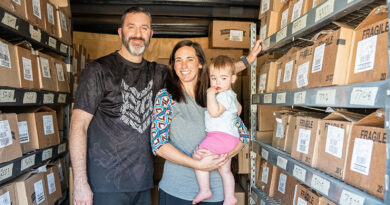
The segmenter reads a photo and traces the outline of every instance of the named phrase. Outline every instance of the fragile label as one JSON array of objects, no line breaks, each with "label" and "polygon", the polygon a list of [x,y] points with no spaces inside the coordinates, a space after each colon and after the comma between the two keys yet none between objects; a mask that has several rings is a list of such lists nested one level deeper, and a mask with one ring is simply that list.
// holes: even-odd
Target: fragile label
[{"label": "fragile label", "polygon": [[57,77],[58,81],[64,82],[65,81],[64,72],[62,64],[60,64],[56,63],[56,67],[57,73],[58,79]]},{"label": "fragile label", "polygon": [[262,14],[269,10],[270,4],[270,0],[262,0],[261,10],[261,14]]},{"label": "fragile label", "polygon": [[41,14],[40,0],[32,0],[33,15],[39,18],[40,19],[42,19]]},{"label": "fragile label", "polygon": [[317,91],[316,100],[316,104],[321,105],[333,105],[335,104],[336,90],[334,89],[331,89],[327,90],[321,90]]},{"label": "fragile label", "polygon": [[294,93],[294,104],[305,104],[306,95],[306,91],[300,91],[302,92],[298,92]]},{"label": "fragile label", "polygon": [[307,205],[307,202],[301,198],[299,196],[297,202],[298,202],[297,205]]},{"label": "fragile label", "polygon": [[41,42],[42,35],[41,30],[37,28],[38,29],[34,29],[34,25],[33,27],[30,23],[29,28],[29,30],[31,38],[36,41],[39,42]]},{"label": "fragile label", "polygon": [[261,154],[262,158],[268,161],[269,152],[263,148],[262,149]]},{"label": "fragile label", "polygon": [[296,83],[298,88],[301,88],[308,85],[308,71],[309,69],[310,61],[308,61],[303,64],[299,65],[297,71]]},{"label": "fragile label", "polygon": [[328,124],[326,143],[325,152],[329,153],[330,154],[341,159],[342,157],[343,146],[344,140],[344,136],[345,130],[342,128],[337,127],[329,125]]},{"label": "fragile label", "polygon": [[340,205],[363,205],[365,200],[364,198],[359,195],[352,193],[346,190],[343,190],[341,194],[340,201]]},{"label": "fragile label", "polygon": [[297,151],[306,154],[308,154],[310,141],[311,131],[311,130],[299,128],[299,133],[297,145]]},{"label": "fragile label", "polygon": [[5,67],[11,69],[11,63],[9,49],[8,45],[0,41],[0,66]]},{"label": "fragile label", "polygon": [[375,104],[376,97],[377,95],[378,87],[354,87],[351,93],[350,104],[353,105],[363,105],[374,106]]},{"label": "fragile label", "polygon": [[285,83],[291,81],[293,68],[294,62],[294,60],[290,61],[285,64],[284,76],[283,81]]},{"label": "fragile label", "polygon": [[260,39],[265,39],[267,34],[267,25],[263,25],[265,26],[261,27],[260,32]]},{"label": "fragile label", "polygon": [[261,177],[262,182],[266,184],[268,183],[269,167],[265,165],[267,164],[265,162],[263,165],[262,175],[262,179]]},{"label": "fragile label", "polygon": [[277,43],[283,39],[287,37],[287,27],[285,27],[283,28],[276,33],[276,43]]},{"label": "fragile label", "polygon": [[49,66],[49,62],[47,58],[41,57],[40,56],[40,61],[42,73],[42,76],[45,78],[51,78],[50,68]]},{"label": "fragile label", "polygon": [[287,166],[287,164],[288,160],[282,157],[278,156],[277,159],[277,166],[281,168],[282,169],[286,170]]},{"label": "fragile label", "polygon": [[56,190],[55,181],[54,174],[53,172],[49,174],[48,173],[47,178],[48,188],[49,194],[51,194],[55,192]]},{"label": "fragile label", "polygon": [[16,30],[18,30],[18,28],[16,26],[17,19],[16,17],[12,15],[7,12],[4,12],[4,17],[2,19],[1,23],[6,25]]},{"label": "fragile label", "polygon": [[323,192],[321,193],[328,197],[330,187],[330,183],[329,181],[322,178],[323,177],[318,176],[315,174],[313,174],[311,183],[311,187],[317,190],[318,191]]},{"label": "fragile label", "polygon": [[0,90],[0,103],[3,103],[16,102],[15,94],[15,90],[1,89]]},{"label": "fragile label", "polygon": [[62,30],[66,31],[68,30],[66,17],[65,17],[64,13],[60,11],[59,13],[60,15],[60,22]]},{"label": "fragile label", "polygon": [[27,121],[20,121],[22,122],[18,122],[18,127],[20,139],[20,142],[21,144],[26,143],[30,141],[28,129],[28,126]]},{"label": "fragile label", "polygon": [[282,104],[286,103],[286,92],[282,92],[284,93],[278,93],[276,97],[276,104]]},{"label": "fragile label", "polygon": [[282,70],[283,69],[278,69],[277,82],[276,86],[279,87],[280,85]]},{"label": "fragile label", "polygon": [[358,73],[374,69],[375,60],[376,54],[377,39],[377,35],[373,36],[365,39],[358,42],[357,50],[356,51],[356,57],[355,62],[354,73]]},{"label": "fragile label", "polygon": [[44,96],[43,103],[46,104],[50,104],[54,103],[54,94],[52,93],[46,93],[48,94],[44,94]]},{"label": "fragile label", "polygon": [[58,146],[58,154],[64,153],[66,150],[66,143],[64,143]]},{"label": "fragile label", "polygon": [[278,191],[282,193],[283,194],[285,194],[285,189],[286,185],[287,177],[285,174],[281,173],[279,177]]},{"label": "fragile label", "polygon": [[13,163],[10,164],[5,166],[1,168],[0,169],[0,181],[2,181],[12,176],[13,167]]},{"label": "fragile label", "polygon": [[293,22],[292,29],[292,34],[293,34],[305,28],[307,24],[307,15],[305,15],[300,18]]},{"label": "fragile label", "polygon": [[0,123],[0,148],[2,148],[11,145],[13,143],[12,138],[11,127],[10,129],[9,121],[7,120],[1,120]]},{"label": "fragile label", "polygon": [[313,58],[312,69],[312,73],[314,73],[318,72],[322,70],[322,66],[323,62],[325,48],[326,44],[324,43],[315,48],[314,56]]},{"label": "fragile label", "polygon": [[35,165],[35,157],[36,155],[34,154],[21,160],[21,170],[19,171],[22,171],[26,169]]},{"label": "fragile label", "polygon": [[45,202],[45,197],[44,193],[43,184],[42,180],[37,181],[39,182],[34,183],[34,190],[36,202],[37,205],[43,202],[44,200]]},{"label": "fragile label", "polygon": [[241,42],[243,41],[243,37],[244,31],[240,30],[230,30],[230,35],[229,40],[232,41],[236,41]]},{"label": "fragile label", "polygon": [[371,159],[373,147],[373,141],[371,140],[363,139],[359,138],[355,138],[351,162],[351,166],[350,168],[351,170],[368,176],[369,174]]},{"label": "fragile label", "polygon": [[315,22],[317,22],[319,21],[330,14],[334,11],[334,0],[327,0],[326,2],[321,5],[317,7],[316,11]]},{"label": "fragile label", "polygon": [[298,17],[299,18],[302,12],[302,6],[303,0],[300,0],[294,4],[293,9],[292,17],[291,21],[295,21]]},{"label": "fragile label", "polygon": [[47,12],[48,22],[53,25],[55,24],[54,17],[53,6],[51,4],[47,3]]},{"label": "fragile label", "polygon": [[295,165],[294,164],[293,175],[294,177],[303,182],[305,182],[306,178],[306,169],[299,167],[301,166]]},{"label": "fragile label", "polygon": [[60,52],[67,54],[68,48],[68,46],[62,43],[60,43]]},{"label": "fragile label", "polygon": [[65,94],[59,94],[58,99],[58,103],[66,103],[66,99],[67,95]]},{"label": "fragile label", "polygon": [[56,49],[57,40],[54,38],[49,36],[48,43],[49,46],[55,49]]},{"label": "fragile label", "polygon": [[42,161],[44,161],[51,158],[52,156],[52,148],[48,149],[47,149],[42,152]]},{"label": "fragile label", "polygon": [[271,104],[272,102],[272,93],[268,94],[264,94],[263,98],[263,102],[266,104]]},{"label": "fragile label", "polygon": [[54,134],[54,130],[53,117],[52,115],[43,115],[42,117],[43,121],[44,133],[46,135]]},{"label": "fragile label", "polygon": [[281,119],[280,118],[276,118],[277,127],[275,136],[278,138],[283,138],[284,136],[284,126]]},{"label": "fragile label", "polygon": [[267,88],[266,87],[267,73],[263,73],[265,74],[261,74],[259,78],[259,84],[258,91],[263,91]]},{"label": "fragile label", "polygon": [[32,60],[24,57],[22,57],[23,71],[23,75],[25,80],[32,81],[33,81],[32,66],[31,61]]},{"label": "fragile label", "polygon": [[279,27],[283,28],[287,26],[288,20],[288,16],[289,10],[288,8],[282,12],[281,22],[281,26]]},{"label": "fragile label", "polygon": [[8,190],[6,193],[5,193],[0,196],[0,204],[3,205],[12,205],[10,198],[10,195]]}]

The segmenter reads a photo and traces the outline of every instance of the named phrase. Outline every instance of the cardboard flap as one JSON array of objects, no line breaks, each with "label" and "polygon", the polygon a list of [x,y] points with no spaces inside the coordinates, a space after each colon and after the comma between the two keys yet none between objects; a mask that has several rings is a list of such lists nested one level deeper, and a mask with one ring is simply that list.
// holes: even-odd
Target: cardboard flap
[{"label": "cardboard flap", "polygon": [[336,22],[331,22],[334,24],[340,27],[341,28],[354,29],[353,27],[344,23],[335,21]]},{"label": "cardboard flap", "polygon": [[357,30],[372,24],[378,21],[383,20],[388,18],[388,10],[386,5],[381,5],[383,6],[379,6],[373,9],[369,14],[355,29]]},{"label": "cardboard flap", "polygon": [[351,112],[346,111],[342,110],[338,110],[333,112],[324,118],[324,120],[337,120],[342,121],[357,122],[365,117],[365,115]]},{"label": "cardboard flap", "polygon": [[16,178],[14,181],[18,182],[22,182],[33,176],[35,173],[32,171],[30,171]]},{"label": "cardboard flap", "polygon": [[328,35],[333,33],[333,30],[323,30],[314,35],[311,39],[311,41],[315,41],[320,37],[325,36],[323,35]]},{"label": "cardboard flap", "polygon": [[383,128],[384,126],[385,117],[385,113],[384,109],[380,109],[368,115],[356,123],[356,125],[367,126],[378,127]]},{"label": "cardboard flap", "polygon": [[46,106],[42,106],[40,107],[39,107],[33,110],[33,112],[54,112],[56,111]]}]

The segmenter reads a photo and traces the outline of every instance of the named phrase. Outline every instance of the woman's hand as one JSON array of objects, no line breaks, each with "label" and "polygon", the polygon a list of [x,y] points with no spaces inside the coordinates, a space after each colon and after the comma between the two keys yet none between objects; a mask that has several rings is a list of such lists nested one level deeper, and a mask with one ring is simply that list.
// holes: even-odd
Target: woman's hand
[{"label": "woman's hand", "polygon": [[259,54],[262,50],[262,45],[263,39],[259,39],[261,40],[257,40],[255,44],[247,57],[247,60],[250,64],[254,64],[253,63]]},{"label": "woman's hand", "polygon": [[192,157],[193,155],[193,159],[198,160],[200,160],[207,156],[214,155],[214,153],[206,149],[199,149],[199,147],[197,147],[194,151]]},{"label": "woman's hand", "polygon": [[219,155],[212,154],[214,155],[209,155],[204,157],[204,158],[199,161],[197,161],[196,169],[204,171],[211,171],[216,169],[224,164],[228,161],[227,154]]}]

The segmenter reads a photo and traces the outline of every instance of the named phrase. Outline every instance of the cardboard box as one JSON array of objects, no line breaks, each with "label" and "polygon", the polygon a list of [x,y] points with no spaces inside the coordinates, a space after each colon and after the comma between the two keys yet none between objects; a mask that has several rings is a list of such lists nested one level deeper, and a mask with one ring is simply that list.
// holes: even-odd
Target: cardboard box
[{"label": "cardboard box", "polygon": [[65,157],[63,157],[57,160],[53,163],[52,164],[57,166],[59,175],[59,177],[61,184],[61,190],[65,190],[72,184],[69,182],[73,182],[72,179],[71,173],[67,171],[71,170],[71,166],[70,169],[67,168],[65,160]]},{"label": "cardboard box", "polygon": [[262,142],[268,143],[272,143],[273,133],[273,131],[257,131],[256,134],[256,140]]},{"label": "cardboard box", "polygon": [[10,87],[19,88],[21,87],[20,75],[19,73],[20,71],[18,67],[17,57],[15,51],[15,46],[14,46],[8,42],[2,39],[0,39],[0,54],[1,58],[0,65],[0,86],[6,86]]},{"label": "cardboard box", "polygon": [[274,118],[274,112],[279,111],[283,109],[283,106],[274,106],[258,105],[257,108],[257,119],[258,125],[257,130],[260,131],[270,131],[274,130],[274,126],[275,122]]},{"label": "cardboard box", "polygon": [[72,43],[72,36],[70,24],[70,16],[66,14],[67,7],[57,7],[56,15],[57,17],[57,25],[58,35],[60,39],[60,40],[69,45],[73,44]]},{"label": "cardboard box", "polygon": [[249,162],[250,164],[249,151],[249,145],[247,145],[240,153],[239,151],[238,158],[238,174],[248,174],[250,173],[250,169]]},{"label": "cardboard box", "polygon": [[276,183],[276,173],[278,168],[270,163],[263,159],[261,161],[260,168],[257,173],[258,175],[256,183],[256,186],[261,190],[267,195],[271,197],[273,197],[275,193]]},{"label": "cardboard box", "polygon": [[282,10],[282,8],[289,4],[289,0],[261,0],[259,16],[259,19],[261,19],[267,12],[271,11],[275,11],[277,12]]},{"label": "cardboard box", "polygon": [[8,11],[20,18],[24,20],[27,20],[26,4],[25,0],[16,1],[12,0],[4,0],[0,1],[0,7],[4,8]]},{"label": "cardboard box", "polygon": [[313,46],[314,50],[313,59],[312,61],[311,72],[309,76],[310,87],[316,87],[336,85],[341,85],[346,84],[347,73],[348,67],[348,62],[352,41],[353,29],[345,25],[339,24],[341,26],[340,29],[333,31],[319,37],[315,42]]},{"label": "cardboard box", "polygon": [[297,192],[295,200],[295,204],[303,204],[318,205],[319,203],[319,199],[321,196],[313,191],[308,187],[306,185],[300,184],[299,183],[297,190]]},{"label": "cardboard box", "polygon": [[311,0],[290,0],[289,5],[289,13],[291,21],[292,22],[294,21],[312,9],[313,1]]},{"label": "cardboard box", "polygon": [[17,67],[19,70],[21,85],[22,88],[39,90],[39,81],[38,74],[37,59],[35,55],[33,54],[31,50],[24,48],[20,46],[15,46],[15,55],[17,59]]},{"label": "cardboard box", "polygon": [[56,6],[49,1],[47,1],[46,3],[45,1],[45,5],[43,9],[45,14],[47,15],[45,19],[46,31],[47,33],[56,38],[60,37],[59,36],[58,32],[58,28],[57,24],[58,22],[56,12]]},{"label": "cardboard box", "polygon": [[237,97],[237,99],[241,104],[242,106],[242,76],[240,76],[238,75],[236,79],[235,83],[232,84],[232,90],[236,93]]},{"label": "cardboard box", "polygon": [[278,65],[277,72],[276,86],[275,90],[277,91],[281,91],[290,90],[295,88],[295,83],[293,83],[293,79],[295,79],[294,72],[294,68],[296,56],[299,49],[300,48],[293,47],[283,56],[276,61],[277,67]]},{"label": "cardboard box", "polygon": [[61,60],[55,58],[54,60],[54,64],[56,73],[55,75],[57,80],[55,81],[57,82],[56,87],[57,92],[63,92],[68,93],[70,92],[68,76],[67,74],[66,67],[65,63]]},{"label": "cardboard box", "polygon": [[52,167],[47,167],[47,171],[44,173],[43,174],[45,178],[45,185],[48,191],[47,199],[48,203],[49,204],[53,204],[62,197],[61,183],[60,181],[59,174],[57,166],[50,166]]},{"label": "cardboard box", "polygon": [[279,12],[271,11],[267,12],[266,13],[260,20],[261,24],[260,25],[260,32],[259,30],[260,39],[264,39],[270,36],[275,33],[279,30],[278,25],[278,20]]},{"label": "cardboard box", "polygon": [[10,113],[8,114],[0,114],[0,133],[2,137],[1,136],[0,147],[0,163],[10,161],[17,158],[22,157],[22,151],[20,143],[19,134],[17,115],[14,113]]},{"label": "cardboard box", "polygon": [[16,195],[17,195],[19,204],[31,205],[35,205],[39,204],[48,205],[48,193],[47,186],[45,186],[46,181],[44,175],[43,177],[43,173],[37,173],[29,172],[15,179]]},{"label": "cardboard box", "polygon": [[[243,56],[243,50],[239,49],[213,49],[207,48],[203,50],[208,63],[210,64],[217,56],[221,55],[225,55],[232,59],[233,62],[237,62],[239,61],[241,56]],[[250,70],[248,67],[246,70]],[[241,73],[236,73],[239,74]],[[244,70],[243,72],[245,72]]]},{"label": "cardboard box", "polygon": [[320,128],[321,132],[319,137],[318,162],[316,168],[317,168],[337,178],[344,180],[346,167],[347,163],[347,157],[349,146],[350,136],[350,132],[353,124],[358,121],[362,119],[364,115],[344,111],[340,110],[332,113],[325,117],[321,122]]},{"label": "cardboard box", "polygon": [[214,20],[210,28],[212,38],[210,42],[210,47],[217,48],[239,48],[250,49],[250,25],[252,22],[225,21]]},{"label": "cardboard box", "polygon": [[345,182],[362,189],[373,195],[382,199],[384,198],[384,190],[386,158],[382,156],[386,151],[386,139],[387,135],[384,126],[385,114],[384,110],[379,110],[371,114],[359,121],[352,127],[350,144],[350,148],[348,152],[347,165],[345,177]]},{"label": "cardboard box", "polygon": [[47,0],[54,5],[55,5],[56,8],[61,7],[64,9],[64,13],[68,16],[70,17],[72,16],[71,12],[70,1],[68,0]]},{"label": "cardboard box", "polygon": [[277,30],[279,30],[283,28],[288,25],[291,21],[291,14],[290,16],[291,10],[289,8],[289,2],[282,7],[280,12],[279,12],[277,24]]},{"label": "cardboard box", "polygon": [[308,85],[312,82],[309,81],[309,71],[312,65],[312,58],[314,51],[313,46],[309,46],[307,47],[302,49],[298,51],[293,75],[295,77],[293,80],[294,84],[294,88],[301,89],[306,88],[311,86]]},{"label": "cardboard box", "polygon": [[292,147],[291,157],[302,162],[307,165],[312,167],[316,167],[317,162],[318,150],[318,146],[320,130],[320,126],[321,118],[316,114],[312,114],[308,116],[298,116],[296,119],[296,127],[293,140]]},{"label": "cardboard box", "polygon": [[17,197],[15,191],[15,184],[13,183],[8,183],[10,184],[6,184],[1,187],[0,188],[0,197],[1,201],[0,202],[5,205],[18,204]]},{"label": "cardboard box", "polygon": [[280,199],[281,200],[281,204],[288,204],[294,200],[294,196],[297,186],[299,182],[293,177],[289,175],[285,172],[280,169],[277,169],[276,182],[276,188],[275,192],[274,199],[278,200]]},{"label": "cardboard box", "polygon": [[328,0],[313,0],[312,3],[312,8],[316,7],[323,3],[324,2]]},{"label": "cardboard box", "polygon": [[388,26],[389,28],[387,7],[382,6],[374,9],[359,26],[355,28],[352,52],[350,62],[348,80],[349,84],[374,81],[386,80],[388,77],[388,52],[387,48],[388,38]]},{"label": "cardboard box", "polygon": [[43,31],[47,30],[46,29],[46,21],[47,16],[46,9],[45,10],[47,0],[25,0],[26,2],[27,20],[30,24],[39,28]]},{"label": "cardboard box", "polygon": [[38,70],[39,86],[41,90],[56,91],[57,78],[55,77],[57,73],[55,71],[54,63],[54,59],[50,56],[41,52],[37,52],[37,64]]},{"label": "cardboard box", "polygon": [[240,185],[236,183],[235,186],[235,191],[234,196],[236,197],[237,201],[236,205],[245,205],[246,203],[245,204],[246,198],[246,194],[244,190],[242,189]]},{"label": "cardboard box", "polygon": [[268,93],[273,92],[275,91],[277,76],[277,69],[278,67],[276,62],[274,61],[268,61],[262,66],[259,73],[258,82],[258,86],[257,93]]},{"label": "cardboard box", "polygon": [[272,142],[272,146],[287,152],[291,154],[292,148],[292,142],[294,137],[296,118],[296,114],[298,113],[287,111],[281,111],[277,112],[274,112],[276,122],[274,128],[274,132]]},{"label": "cardboard box", "polygon": [[41,149],[56,145],[60,143],[58,127],[56,114],[54,110],[45,106],[36,109],[29,113],[24,113],[18,114],[18,118],[19,122],[23,122],[23,121],[27,122],[28,131],[29,135],[29,140],[22,144],[23,153],[29,152],[34,150]]},{"label": "cardboard box", "polygon": [[336,204],[325,197],[323,196],[322,195],[319,199],[319,205],[336,205]]},{"label": "cardboard box", "polygon": [[73,48],[72,51],[72,66],[71,71],[73,75],[78,75],[78,70],[82,70],[79,68],[80,64],[80,57],[79,53],[77,49]]}]

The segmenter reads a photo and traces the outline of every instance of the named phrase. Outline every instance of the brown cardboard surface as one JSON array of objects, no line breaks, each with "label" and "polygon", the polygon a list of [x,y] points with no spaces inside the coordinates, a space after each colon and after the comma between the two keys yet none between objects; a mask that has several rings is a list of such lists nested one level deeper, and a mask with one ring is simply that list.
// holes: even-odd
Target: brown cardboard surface
[{"label": "brown cardboard surface", "polygon": [[[346,167],[347,163],[347,156],[349,148],[350,140],[350,132],[353,124],[364,117],[364,115],[349,112],[341,111],[337,111],[330,114],[321,121],[320,127],[321,132],[319,137],[318,158],[317,168],[337,178],[344,180]],[[330,134],[328,131],[328,127],[332,125],[332,130]],[[329,148],[327,152],[327,145]],[[337,141],[338,138],[341,141]]]},{"label": "brown cardboard surface", "polygon": [[33,113],[21,113],[17,115],[18,119],[18,122],[26,122],[27,124],[28,133],[29,137],[28,141],[23,141],[21,142],[21,146],[23,154],[26,153],[30,152],[34,150],[39,149],[39,141],[37,129],[35,121],[35,118]]},{"label": "brown cardboard surface", "polygon": [[37,173],[35,174],[31,172],[25,173],[27,174],[22,175],[16,179],[15,180],[15,186],[19,204],[33,205],[37,205],[36,192],[34,186],[35,183],[42,184],[41,188],[43,188],[44,198],[39,204],[47,205],[48,203],[48,193],[47,186],[45,186],[45,179],[43,175],[43,173]]},{"label": "brown cardboard surface", "polygon": [[4,8],[8,11],[20,18],[24,19],[25,21],[27,18],[26,8],[25,5],[25,0],[21,0],[19,5],[18,3],[17,3],[12,0],[3,0],[1,1],[0,2],[0,7]]},{"label": "brown cardboard surface", "polygon": [[250,30],[249,32],[251,22],[224,21],[214,20],[210,28],[212,38],[210,42],[210,47],[217,48],[242,48],[249,49],[250,45]]},{"label": "brown cardboard surface", "polygon": [[327,0],[313,0],[312,4],[313,6],[313,8],[321,4]]},{"label": "brown cardboard surface", "polygon": [[[217,49],[205,48],[204,51],[204,53],[208,63],[209,65],[217,56],[221,55],[225,55],[231,58],[233,62],[235,62],[239,61],[241,56],[243,56],[243,50],[239,49]],[[247,70],[249,70],[248,68]]]},{"label": "brown cardboard surface", "polygon": [[67,7],[58,7],[56,12],[57,20],[57,25],[58,33],[60,40],[64,42],[69,45],[71,45],[72,44],[72,40],[70,22],[70,16],[66,14],[67,12],[65,11],[69,8]]},{"label": "brown cardboard surface", "polygon": [[325,197],[323,196],[322,195],[319,199],[319,205],[337,205]]},{"label": "brown cardboard surface", "polygon": [[77,76],[78,74],[78,70],[81,70],[79,69],[80,63],[80,56],[78,50],[79,49],[73,48],[72,51],[72,66],[71,71],[73,75]]},{"label": "brown cardboard surface", "polygon": [[[60,181],[59,174],[57,166],[50,166],[52,167],[47,167],[47,171],[44,173],[43,174],[45,178],[45,185],[48,191],[48,196],[47,198],[48,204],[53,204],[62,197],[61,183]],[[49,184],[49,182],[54,182],[53,184]],[[48,188],[51,186],[52,186],[52,188]],[[53,180],[54,178],[54,181],[50,181]]]},{"label": "brown cardboard surface", "polygon": [[[359,121],[352,127],[350,145],[348,153],[347,164],[345,178],[345,182],[362,189],[375,196],[383,199],[384,197],[385,168],[386,160],[382,153],[386,153],[386,136],[387,138],[386,130],[383,128],[384,124],[384,110],[380,110],[371,114]],[[366,146],[370,147],[362,150],[361,146],[357,146],[359,142]],[[372,149],[370,145],[372,142]],[[360,162],[367,162],[363,164]],[[359,160],[359,164],[357,160]]]},{"label": "brown cardboard surface", "polygon": [[309,74],[311,69],[312,63],[312,58],[314,51],[314,50],[313,46],[308,46],[298,51],[296,60],[295,67],[293,70],[293,76],[296,76],[293,80],[294,88],[301,89],[305,88],[310,87]]},{"label": "brown cardboard surface", "polygon": [[0,198],[6,197],[10,200],[7,202],[2,201],[2,203],[7,204],[7,203],[12,204],[19,204],[17,200],[16,194],[15,191],[15,184],[13,183],[8,183],[10,184],[6,184],[0,187]]},{"label": "brown cardboard surface", "polygon": [[[46,16],[45,20],[46,28],[46,32],[52,36],[58,38],[59,36],[58,32],[58,28],[57,23],[58,23],[57,19],[56,10],[56,6],[49,1],[46,1],[43,10],[45,10]],[[49,22],[49,18],[51,19]]]},{"label": "brown cardboard surface", "polygon": [[319,201],[320,195],[319,195],[315,193],[309,188],[306,186],[302,184],[298,185],[296,198],[295,200],[295,204],[302,204],[298,202],[301,201],[307,202],[307,204],[316,205],[320,204],[319,203]]},{"label": "brown cardboard surface", "polygon": [[[17,122],[17,115],[14,113],[11,113],[7,114],[0,114],[0,122],[1,120],[3,126],[7,126],[6,130],[1,129],[2,134],[5,132],[7,136],[10,135],[11,139],[4,137],[1,142],[0,155],[0,163],[10,161],[19,157],[22,157],[22,151],[20,143],[18,126]],[[9,125],[9,129],[8,131],[8,127]],[[6,141],[7,138],[7,142]]]},{"label": "brown cardboard surface", "polygon": [[7,46],[8,48],[9,58],[9,62],[0,65],[0,86],[7,86],[11,87],[20,88],[21,86],[20,75],[19,73],[20,71],[18,67],[17,57],[15,51],[15,46],[8,42],[2,39],[0,39],[0,45],[3,46],[5,51]]},{"label": "brown cardboard surface", "polygon": [[[301,16],[306,13],[312,8],[312,4],[313,4],[312,0],[311,1],[305,0],[290,0],[289,5],[289,18],[291,21],[291,22],[297,19]],[[296,4],[300,1],[302,1],[299,8],[299,4]],[[295,6],[295,10],[296,14],[292,14],[294,13],[294,8]],[[295,19],[292,19],[293,15],[295,16]],[[299,11],[300,9],[300,13]]]},{"label": "brown cardboard surface", "polygon": [[269,93],[275,91],[277,76],[277,65],[275,61],[270,61],[268,62],[267,62],[261,67],[258,79],[258,86],[257,93],[264,93],[262,92]]},{"label": "brown cardboard surface", "polygon": [[291,154],[292,147],[292,143],[294,136],[295,127],[296,121],[296,117],[299,113],[283,110],[284,111],[274,112],[276,122],[274,128],[274,132],[272,142],[272,146],[287,152]]},{"label": "brown cardboard surface", "polygon": [[56,8],[61,7],[63,7],[65,14],[70,17],[72,16],[71,13],[71,9],[69,0],[47,0],[54,5],[55,5]]},{"label": "brown cardboard surface", "polygon": [[274,130],[274,126],[275,122],[274,112],[277,111],[282,110],[283,107],[281,106],[272,106],[258,105],[257,110],[257,120],[258,124],[257,129],[259,131],[270,131]]},{"label": "brown cardboard surface", "polygon": [[[30,49],[27,49],[20,46],[15,46],[15,55],[17,59],[17,67],[19,70],[21,85],[22,88],[30,89],[34,89],[38,90],[39,88],[39,81],[38,74],[37,59]],[[27,70],[27,72],[24,71],[24,68],[28,68],[29,63],[30,63],[31,67],[31,71]],[[25,65],[23,62],[28,62],[28,64]],[[25,59],[25,61],[22,60]]]},{"label": "brown cardboard surface", "polygon": [[[359,26],[355,29],[351,56],[349,65],[348,82],[350,84],[364,82],[377,81],[382,80],[386,80],[388,75],[388,63],[387,52],[388,32],[389,28],[387,7],[378,7],[373,10]],[[356,73],[355,68],[357,57],[358,44],[374,38],[377,38],[375,51],[370,53],[375,53],[373,66],[362,66],[367,68],[365,69],[358,69],[359,72]]]},{"label": "brown cardboard surface", "polygon": [[273,133],[273,131],[257,131],[256,135],[256,139],[261,142],[270,143],[272,143]]},{"label": "brown cardboard surface", "polygon": [[[283,28],[288,25],[291,21],[291,14],[289,13],[293,12],[289,9],[289,3],[290,1],[284,5],[283,6],[281,9],[281,10],[278,14],[277,26],[277,30],[279,30]],[[284,26],[282,23],[283,18],[284,18],[288,19],[287,20],[287,23],[286,21]],[[288,16],[285,16],[286,15]]]},{"label": "brown cardboard surface", "polygon": [[246,199],[245,195],[245,191],[241,188],[239,184],[236,183],[235,186],[235,192],[234,194],[237,199],[237,201],[236,205],[245,205],[245,201]]},{"label": "brown cardboard surface", "polygon": [[293,85],[296,83],[293,83],[293,79],[295,79],[294,73],[294,68],[296,56],[299,49],[300,48],[293,47],[283,56],[276,61],[277,67],[277,76],[275,90],[278,91],[282,91],[294,89],[296,85]]},{"label": "brown cardboard surface", "polygon": [[267,195],[271,197],[273,197],[275,193],[276,179],[276,173],[278,168],[270,163],[263,159],[261,161],[260,168],[257,173],[258,173],[258,177],[255,185]]},{"label": "brown cardboard surface", "polygon": [[163,64],[169,66],[169,58],[158,58],[155,62],[159,64]]},{"label": "brown cardboard surface", "polygon": [[[346,84],[347,73],[348,67],[348,62],[352,41],[353,29],[343,26],[337,30],[321,36],[316,40],[313,46],[314,49],[313,54],[312,65],[310,68],[310,72],[309,77],[310,87],[318,87],[334,85],[341,85]],[[318,52],[320,47],[321,49],[325,43],[323,59],[322,64],[322,69],[317,69],[319,64],[315,64],[316,48]],[[312,72],[314,71],[319,70],[316,72]]]},{"label": "brown cardboard surface", "polygon": [[279,12],[273,11],[268,11],[260,20],[261,24],[260,27],[259,36],[260,34],[260,39],[264,39],[270,36],[278,31],[278,20]]},{"label": "brown cardboard surface", "polygon": [[[41,52],[37,52],[37,66],[38,70],[39,86],[41,90],[56,91],[57,78],[56,77],[57,74],[55,70],[54,63],[54,59],[50,56]],[[43,64],[41,63],[44,62]],[[45,63],[47,62],[48,64]]]},{"label": "brown cardboard surface", "polygon": [[57,82],[56,89],[59,92],[63,92],[68,93],[70,92],[69,83],[66,67],[65,63],[61,60],[55,59],[54,62],[54,66],[55,74],[54,74],[57,80],[55,81]]},{"label": "brown cardboard surface", "polygon": [[[266,1],[268,0],[263,0],[260,2],[260,6],[259,19],[260,19],[265,15],[266,15],[267,12],[272,11],[281,11],[284,6],[289,5],[289,0],[272,0]],[[265,5],[266,3],[270,3],[266,5]],[[268,8],[268,9],[265,8],[269,7]]]},{"label": "brown cardboard surface", "polygon": [[289,175],[285,172],[280,169],[277,170],[276,179],[276,188],[275,192],[274,199],[281,199],[281,204],[288,204],[294,200],[294,198],[295,188],[298,183],[298,181],[293,177]]},{"label": "brown cardboard surface", "polygon": [[[40,16],[38,16],[34,15],[33,8],[33,1],[31,0],[25,0],[26,4],[27,17],[27,21],[34,26],[35,26],[39,28],[43,31],[47,30],[46,29],[46,20],[47,16],[46,9],[45,10],[47,0],[39,0],[40,4],[39,3],[40,11]],[[37,11],[39,11],[38,9]]]},{"label": "brown cardboard surface", "polygon": [[240,153],[239,151],[238,158],[238,174],[248,174],[250,173],[250,169],[249,162],[250,164],[249,153],[249,145],[247,145]]}]

